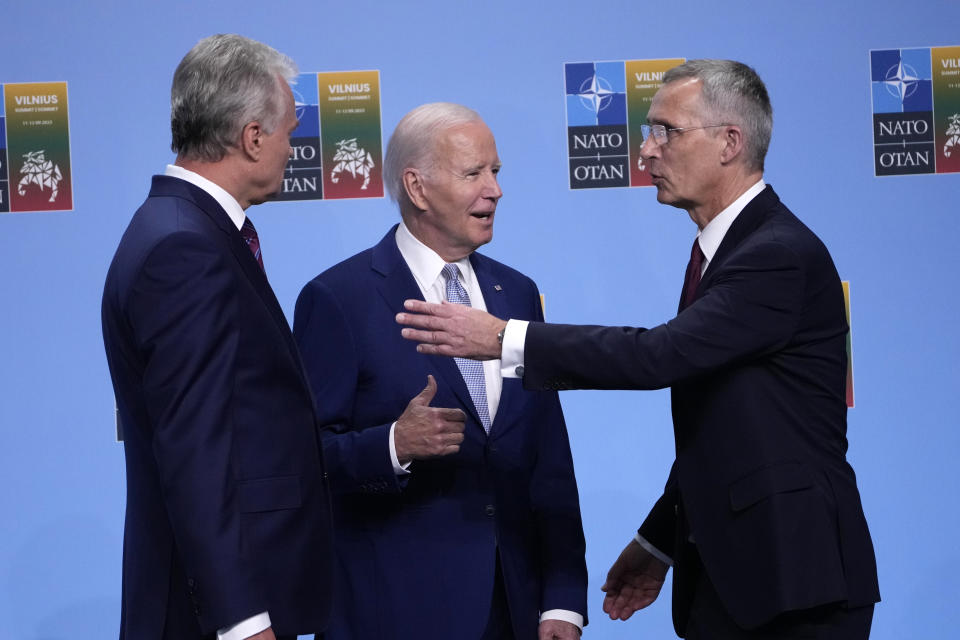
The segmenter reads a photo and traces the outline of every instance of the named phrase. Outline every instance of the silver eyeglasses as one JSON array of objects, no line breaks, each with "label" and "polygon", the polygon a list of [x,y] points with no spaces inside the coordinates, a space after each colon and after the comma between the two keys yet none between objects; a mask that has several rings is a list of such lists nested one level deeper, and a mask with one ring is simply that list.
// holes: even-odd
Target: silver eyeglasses
[{"label": "silver eyeglasses", "polygon": [[670,139],[669,133],[674,133],[678,134],[689,131],[728,126],[734,126],[729,123],[722,123],[692,127],[686,127],[668,128],[664,125],[658,124],[645,124],[641,125],[641,131],[644,141],[652,136],[654,142],[658,145],[665,145]]}]

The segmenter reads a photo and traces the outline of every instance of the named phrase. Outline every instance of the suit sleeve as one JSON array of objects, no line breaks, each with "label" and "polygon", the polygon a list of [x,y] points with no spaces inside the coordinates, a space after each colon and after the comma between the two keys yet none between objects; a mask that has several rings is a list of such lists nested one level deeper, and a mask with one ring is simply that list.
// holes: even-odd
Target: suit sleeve
[{"label": "suit sleeve", "polygon": [[766,241],[733,255],[720,267],[705,294],[670,321],[654,328],[583,326],[530,323],[526,334],[524,362],[524,387],[532,389],[657,389],[712,372],[736,362],[773,352],[786,344],[796,329],[800,314],[805,277],[799,257],[783,242]]},{"label": "suit sleeve", "polygon": [[679,499],[675,475],[676,462],[673,462],[663,495],[659,498],[638,530],[639,534],[650,544],[662,553],[672,559],[676,557],[675,543],[676,544],[677,511]]},{"label": "suit sleeve", "polygon": [[[577,487],[568,435],[557,392],[536,392],[539,442],[538,453],[530,489],[539,542],[543,590],[541,595],[540,612],[559,609],[580,613],[587,624],[587,572],[585,562],[585,543]],[[534,292],[535,305],[531,317],[539,321],[543,320],[538,293]]]},{"label": "suit sleeve", "polygon": [[178,233],[167,238],[151,252],[133,284],[125,308],[140,351],[146,355],[143,375],[146,404],[153,430],[151,445],[160,475],[166,508],[190,590],[195,591],[203,605],[199,615],[203,629],[223,628],[268,608],[255,574],[242,556],[237,485],[239,474],[231,460],[237,426],[231,408],[243,311],[238,305],[236,271],[227,263],[232,257],[197,233]]},{"label": "suit sleeve", "polygon": [[405,482],[395,474],[389,451],[389,423],[358,429],[351,421],[360,372],[360,350],[348,318],[339,301],[327,286],[315,279],[304,287],[296,303],[293,334],[301,353],[317,408],[325,460],[334,492],[378,494],[399,492]]}]

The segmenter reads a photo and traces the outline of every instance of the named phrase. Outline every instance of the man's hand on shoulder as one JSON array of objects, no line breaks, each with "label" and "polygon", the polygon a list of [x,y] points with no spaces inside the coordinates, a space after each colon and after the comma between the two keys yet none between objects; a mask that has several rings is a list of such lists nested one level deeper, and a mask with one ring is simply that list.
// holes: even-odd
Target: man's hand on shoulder
[{"label": "man's hand on shoulder", "polygon": [[419,343],[417,349],[420,353],[468,358],[476,360],[490,360],[500,358],[502,346],[499,336],[506,326],[506,322],[486,312],[464,305],[445,302],[441,304],[429,303],[419,300],[409,299],[403,304],[407,312],[397,314],[396,321],[406,327],[401,330],[402,337]]},{"label": "man's hand on shoulder", "polygon": [[437,391],[437,385],[433,375],[428,375],[427,384],[423,391],[412,399],[396,423],[394,438],[397,458],[402,465],[414,460],[443,456],[457,453],[464,439],[465,415],[461,409],[429,407]]},{"label": "man's hand on shoulder", "polygon": [[575,624],[561,620],[550,619],[541,621],[538,628],[538,640],[579,640],[581,633],[580,629]]}]

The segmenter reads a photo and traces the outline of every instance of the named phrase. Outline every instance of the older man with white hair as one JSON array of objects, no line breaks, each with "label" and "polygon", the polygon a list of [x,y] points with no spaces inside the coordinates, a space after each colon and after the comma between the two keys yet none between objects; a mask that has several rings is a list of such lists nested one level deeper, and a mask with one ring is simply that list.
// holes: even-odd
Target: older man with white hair
[{"label": "older man with white hair", "polygon": [[394,318],[406,298],[451,302],[489,311],[497,316],[542,320],[538,289],[528,277],[475,251],[492,239],[497,205],[502,193],[497,181],[500,162],[492,132],[474,111],[455,104],[437,103],[420,106],[402,118],[389,142],[384,169],[388,191],[399,206],[401,219],[378,244],[327,270],[305,286],[296,305],[294,330],[320,411],[324,452],[330,470],[336,520],[337,596],[327,640],[382,640],[473,638],[493,640],[576,639],[586,619],[584,540],[571,455],[561,408],[555,391],[526,392],[517,380],[502,380],[497,364],[422,355],[395,330]]}]

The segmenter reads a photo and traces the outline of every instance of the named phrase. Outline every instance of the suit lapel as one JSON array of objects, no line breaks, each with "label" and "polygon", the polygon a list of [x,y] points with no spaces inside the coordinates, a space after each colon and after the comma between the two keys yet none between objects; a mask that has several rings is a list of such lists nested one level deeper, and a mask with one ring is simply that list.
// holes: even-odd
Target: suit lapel
[{"label": "suit lapel", "polygon": [[744,239],[756,230],[766,218],[770,211],[780,200],[771,186],[767,185],[757,196],[747,204],[730,226],[722,240],[700,281],[700,287],[717,271],[714,267],[723,264],[723,262]]},{"label": "suit lapel", "polygon": [[[393,313],[403,312],[403,302],[407,299],[425,300],[418,285],[397,247],[395,238],[396,224],[372,250],[371,268],[383,278],[377,284],[377,291],[385,300]],[[450,388],[461,404],[461,408],[471,415],[479,425],[480,420],[460,371],[452,357],[445,356],[422,355],[430,364],[432,369],[437,372],[438,384],[444,383]],[[394,329],[399,333],[401,326],[395,325]]]},{"label": "suit lapel", "polygon": [[[287,320],[264,273],[238,230],[231,219],[215,199],[205,191],[186,181],[168,176],[159,176],[154,179],[154,190],[158,191],[158,195],[170,195],[182,197],[189,200],[212,221],[221,232],[225,234],[227,243],[242,272],[249,281],[276,324],[280,335],[286,344],[292,358],[296,362],[305,385],[307,381],[298,350],[293,340]],[[163,177],[172,182],[158,180]]]},{"label": "suit lapel", "polygon": [[754,232],[768,216],[771,210],[780,200],[771,186],[767,185],[755,198],[748,203],[732,223],[702,277],[697,289],[697,297],[710,286],[712,278],[719,267],[744,239]]}]

